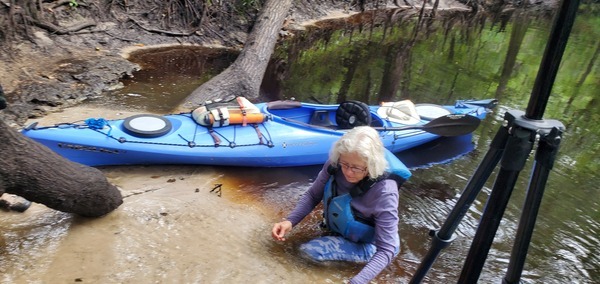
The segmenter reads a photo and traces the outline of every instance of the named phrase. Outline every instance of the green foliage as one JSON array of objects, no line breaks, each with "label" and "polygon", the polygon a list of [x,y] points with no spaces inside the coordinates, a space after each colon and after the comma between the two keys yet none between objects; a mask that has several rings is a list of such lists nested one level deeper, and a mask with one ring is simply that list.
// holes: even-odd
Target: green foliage
[{"label": "green foliage", "polygon": [[[399,87],[393,98],[397,100],[409,98],[416,103],[427,103],[452,104],[456,99],[497,97],[504,107],[526,110],[548,39],[552,20],[535,18],[522,22],[526,31],[515,52],[514,63],[503,84],[502,77],[515,25],[511,22],[505,29],[488,23],[480,27],[469,21],[455,23],[452,28],[446,29],[443,21],[431,22],[428,27],[428,33],[418,33],[416,39],[412,42],[415,21],[406,21],[396,28],[384,30],[382,26],[358,30],[338,30],[312,41],[310,33],[297,36],[295,40],[286,45],[286,50],[277,52],[277,56],[288,62],[290,75],[283,83],[284,95],[305,101],[314,98],[324,103],[337,103],[346,83],[350,84],[346,98],[367,101],[371,104],[379,103],[382,84],[387,71],[386,65],[395,60],[404,60],[402,78],[398,81]],[[600,64],[593,62],[600,35],[599,18],[587,15],[578,15],[568,42],[544,117],[561,121],[568,127],[562,152],[573,160],[582,161],[574,166],[583,174],[599,170],[600,150],[597,143],[600,137],[600,129],[597,122],[600,118],[596,100],[600,82]]]},{"label": "green foliage", "polygon": [[254,6],[258,5],[258,1],[254,0],[242,0],[241,3],[242,6],[247,7],[256,7]]},{"label": "green foliage", "polygon": [[257,12],[255,11],[259,10],[262,5],[261,1],[255,0],[238,0],[240,1],[236,1],[236,10],[240,13]]},{"label": "green foliage", "polygon": [[69,6],[73,8],[77,8],[79,5],[77,1],[75,0],[70,0],[69,5]]},{"label": "green foliage", "polygon": [[579,9],[579,13],[598,16],[600,12],[600,6],[597,0],[583,0],[580,2]]}]

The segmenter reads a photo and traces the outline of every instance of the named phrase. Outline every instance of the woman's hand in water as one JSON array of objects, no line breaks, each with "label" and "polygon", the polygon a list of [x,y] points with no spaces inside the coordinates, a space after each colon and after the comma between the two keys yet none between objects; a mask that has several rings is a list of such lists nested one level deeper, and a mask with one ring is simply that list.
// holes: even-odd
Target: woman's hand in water
[{"label": "woman's hand in water", "polygon": [[272,237],[276,240],[280,241],[284,241],[286,240],[284,236],[292,229],[292,224],[289,220],[284,220],[284,221],[274,224],[272,231]]}]

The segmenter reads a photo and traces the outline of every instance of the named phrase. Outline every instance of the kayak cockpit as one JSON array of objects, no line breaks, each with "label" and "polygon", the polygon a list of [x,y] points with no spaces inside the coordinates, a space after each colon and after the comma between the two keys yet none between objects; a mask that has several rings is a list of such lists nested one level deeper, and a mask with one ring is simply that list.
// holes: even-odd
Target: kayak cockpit
[{"label": "kayak cockpit", "polygon": [[285,121],[315,128],[324,128],[332,130],[338,130],[349,129],[359,125],[368,125],[376,127],[384,126],[383,120],[373,113],[368,105],[357,101],[348,101],[338,105],[325,105],[305,103],[285,100],[287,101],[275,101],[267,103],[263,107],[262,112],[272,114],[275,118],[280,118]]}]

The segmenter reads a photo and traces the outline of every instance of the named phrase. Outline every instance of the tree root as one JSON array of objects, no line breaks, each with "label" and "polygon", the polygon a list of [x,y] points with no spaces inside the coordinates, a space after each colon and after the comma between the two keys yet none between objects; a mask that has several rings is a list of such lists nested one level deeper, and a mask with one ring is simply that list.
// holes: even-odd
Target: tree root
[{"label": "tree root", "polygon": [[112,34],[107,31],[103,31],[103,32],[112,37],[120,40],[128,42],[132,42],[136,41],[135,39],[131,39],[122,37]]},{"label": "tree root", "polygon": [[172,36],[190,36],[196,33],[197,29],[190,32],[175,32],[157,29],[153,29],[145,27],[134,19],[130,17],[129,16],[129,20],[130,20],[142,29],[149,32],[153,33],[157,33]]},{"label": "tree root", "polygon": [[61,35],[69,34],[75,32],[82,30],[87,28],[96,26],[96,23],[91,21],[86,21],[68,28],[63,28],[47,22],[36,20],[30,17],[26,17],[28,21],[32,22],[37,26],[50,32],[54,34]]},{"label": "tree root", "polygon": [[48,148],[26,137],[0,120],[0,140],[3,144],[0,148],[0,177],[0,193],[7,193],[19,196],[27,200],[22,206],[14,208],[22,210],[28,207],[29,201],[43,204],[52,209],[64,212],[73,213],[87,217],[97,217],[102,216],[114,210],[123,203],[120,191],[108,181],[100,170],[67,160]]}]

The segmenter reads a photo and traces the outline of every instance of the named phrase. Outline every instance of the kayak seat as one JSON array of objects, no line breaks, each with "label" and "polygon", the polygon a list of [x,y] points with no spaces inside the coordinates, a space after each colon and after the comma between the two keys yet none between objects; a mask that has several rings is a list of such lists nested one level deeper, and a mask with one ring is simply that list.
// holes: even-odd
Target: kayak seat
[{"label": "kayak seat", "polygon": [[340,129],[349,129],[353,128],[357,126],[371,125],[372,119],[369,107],[368,105],[362,102],[358,101],[346,101],[341,103],[336,111],[336,123]]},{"label": "kayak seat", "polygon": [[330,120],[330,116],[329,111],[323,110],[314,110],[312,114],[309,123],[311,125],[326,127],[330,128],[331,127],[336,127],[334,123]]}]

